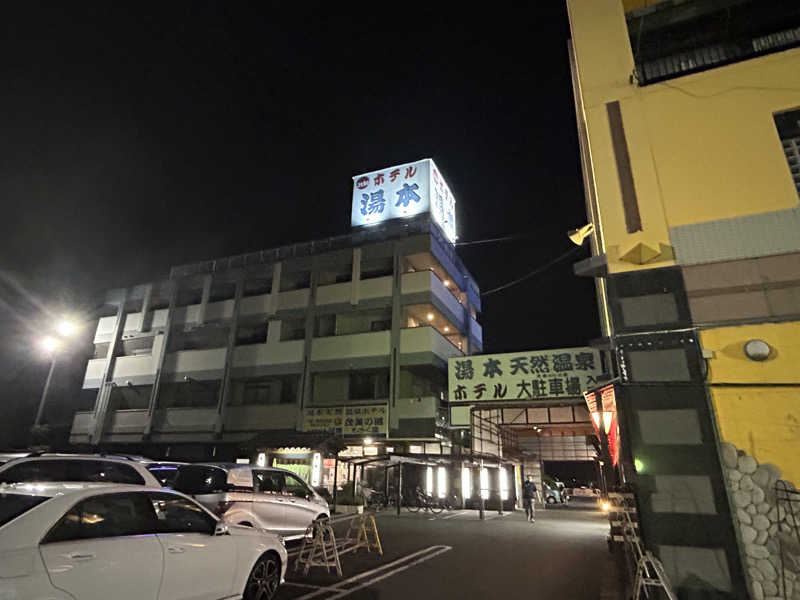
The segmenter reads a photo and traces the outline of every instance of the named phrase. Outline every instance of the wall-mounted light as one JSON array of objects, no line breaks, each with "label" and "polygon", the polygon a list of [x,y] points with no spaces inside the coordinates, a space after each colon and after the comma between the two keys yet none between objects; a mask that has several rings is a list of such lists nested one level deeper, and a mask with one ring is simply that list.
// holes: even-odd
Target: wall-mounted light
[{"label": "wall-mounted light", "polygon": [[433,468],[429,466],[426,470],[426,493],[429,497],[433,495]]},{"label": "wall-mounted light", "polygon": [[771,353],[771,348],[768,343],[760,339],[751,339],[744,344],[744,354],[751,360],[760,362],[768,359]]},{"label": "wall-mounted light", "polygon": [[443,283],[445,287],[449,287],[450,286],[450,282],[449,280],[445,280]]},{"label": "wall-mounted light", "polygon": [[428,314],[427,312],[427,320],[429,321],[433,321],[434,317],[434,314],[429,312]]},{"label": "wall-mounted light", "polygon": [[461,480],[462,496],[465,500],[471,497],[472,482],[471,481],[471,469],[468,467],[462,467]]},{"label": "wall-mounted light", "polygon": [[450,328],[447,326],[444,327],[444,332],[447,333],[449,332]]}]

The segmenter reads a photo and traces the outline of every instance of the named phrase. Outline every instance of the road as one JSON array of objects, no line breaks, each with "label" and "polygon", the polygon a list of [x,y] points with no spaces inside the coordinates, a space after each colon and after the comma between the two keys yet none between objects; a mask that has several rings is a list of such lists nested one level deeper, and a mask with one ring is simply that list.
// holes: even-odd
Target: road
[{"label": "road", "polygon": [[427,514],[381,513],[377,521],[385,556],[362,551],[341,556],[343,577],[327,573],[323,567],[313,567],[307,578],[290,568],[287,585],[280,592],[279,599],[328,600],[334,598],[391,600],[395,599],[496,598],[510,599],[523,598],[609,600],[618,598],[614,563],[606,545],[608,522],[603,513],[593,510],[560,507],[538,512],[535,524],[528,523],[520,511],[502,516],[487,511],[487,520],[479,521],[475,511],[446,512],[436,517]]}]

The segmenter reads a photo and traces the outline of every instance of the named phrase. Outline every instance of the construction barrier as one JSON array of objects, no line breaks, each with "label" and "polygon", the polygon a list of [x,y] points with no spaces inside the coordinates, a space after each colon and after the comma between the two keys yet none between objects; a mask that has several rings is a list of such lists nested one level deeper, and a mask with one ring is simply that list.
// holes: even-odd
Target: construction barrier
[{"label": "construction barrier", "polygon": [[370,553],[375,548],[379,555],[384,555],[374,515],[367,513],[361,513],[345,519],[335,521],[349,520],[349,525],[344,538],[341,542],[337,543],[332,521],[328,518],[315,520],[307,529],[294,565],[295,572],[302,566],[304,575],[308,575],[311,567],[316,566],[325,567],[328,572],[334,568],[338,576],[342,576],[340,556],[364,548]]}]

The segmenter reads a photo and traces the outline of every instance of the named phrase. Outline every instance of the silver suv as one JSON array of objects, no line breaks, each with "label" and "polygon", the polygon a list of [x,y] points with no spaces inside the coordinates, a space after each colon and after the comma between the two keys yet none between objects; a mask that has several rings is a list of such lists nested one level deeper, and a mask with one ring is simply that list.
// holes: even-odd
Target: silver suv
[{"label": "silver suv", "polygon": [[0,484],[6,484],[30,482],[85,482],[130,484],[160,487],[161,483],[148,469],[150,461],[122,455],[78,454],[35,453],[27,456],[14,459],[0,466]]},{"label": "silver suv", "polygon": [[284,469],[235,464],[207,464],[180,465],[173,488],[192,497],[229,523],[258,527],[279,534],[288,539],[301,537],[308,526],[316,519],[331,516],[327,502],[292,472]]}]

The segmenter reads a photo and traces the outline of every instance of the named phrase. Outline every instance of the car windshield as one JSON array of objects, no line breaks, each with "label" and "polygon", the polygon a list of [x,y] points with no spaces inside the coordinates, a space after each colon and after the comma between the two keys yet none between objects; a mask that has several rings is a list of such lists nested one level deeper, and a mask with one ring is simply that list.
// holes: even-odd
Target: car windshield
[{"label": "car windshield", "polygon": [[10,493],[4,493],[0,492],[0,526],[4,525],[34,507],[49,499],[49,496],[38,496]]},{"label": "car windshield", "polygon": [[206,494],[218,492],[222,492],[227,490],[227,472],[219,467],[200,465],[185,465],[179,467],[177,474],[172,487],[176,490],[186,494]]},{"label": "car windshield", "polygon": [[0,474],[0,483],[41,482],[101,482],[142,485],[146,482],[133,467],[116,462],[90,459],[36,459],[23,461],[9,466]]},{"label": "car windshield", "polygon": [[173,487],[177,476],[178,469],[178,465],[164,465],[156,463],[147,466],[148,471],[165,487]]}]

